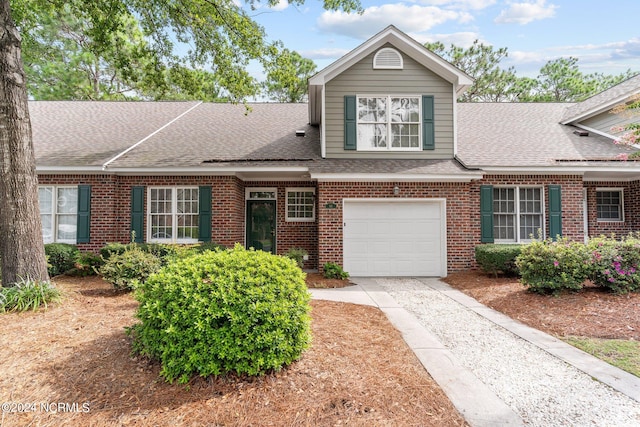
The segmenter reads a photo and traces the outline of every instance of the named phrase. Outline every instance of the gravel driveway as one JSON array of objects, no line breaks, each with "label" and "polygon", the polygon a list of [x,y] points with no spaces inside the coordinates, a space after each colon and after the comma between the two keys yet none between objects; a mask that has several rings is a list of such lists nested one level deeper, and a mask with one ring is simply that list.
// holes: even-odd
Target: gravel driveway
[{"label": "gravel driveway", "polygon": [[435,279],[386,279],[365,279],[380,286],[398,303],[415,316],[424,327],[435,335],[456,358],[520,416],[528,426],[640,426],[640,403],[600,382],[572,366],[461,305],[444,294],[429,286]]}]

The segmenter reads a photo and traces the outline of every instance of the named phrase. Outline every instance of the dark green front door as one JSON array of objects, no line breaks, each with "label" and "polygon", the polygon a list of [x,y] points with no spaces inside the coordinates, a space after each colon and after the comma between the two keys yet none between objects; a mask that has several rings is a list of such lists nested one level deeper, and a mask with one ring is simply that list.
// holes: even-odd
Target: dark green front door
[{"label": "dark green front door", "polygon": [[247,200],[247,206],[246,237],[247,247],[252,247],[257,250],[259,249],[273,253],[276,253],[276,204],[275,200]]}]

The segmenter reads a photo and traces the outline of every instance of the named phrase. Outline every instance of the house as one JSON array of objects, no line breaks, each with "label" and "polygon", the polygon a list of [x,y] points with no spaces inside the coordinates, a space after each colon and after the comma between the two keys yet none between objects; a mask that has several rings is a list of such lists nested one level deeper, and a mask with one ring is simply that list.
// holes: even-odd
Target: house
[{"label": "house", "polygon": [[623,233],[640,229],[640,165],[634,161],[619,161],[616,157],[635,149],[614,144],[610,127],[627,119],[608,113],[613,107],[640,91],[640,77],[635,77],[579,104],[456,103],[456,99],[472,82],[471,78],[391,25],[309,80],[309,104],[256,103],[249,106],[191,102],[30,102],[44,240],[77,243],[82,250],[96,250],[109,241],[128,242],[134,230],[136,241],[188,243],[210,240],[225,245],[239,243],[279,254],[298,246],[310,252],[305,268],[321,268],[327,262],[337,262],[353,275],[382,276],[439,276],[474,266],[474,247],[484,242],[525,242],[541,230],[545,237],[561,235],[577,240],[603,233]]}]

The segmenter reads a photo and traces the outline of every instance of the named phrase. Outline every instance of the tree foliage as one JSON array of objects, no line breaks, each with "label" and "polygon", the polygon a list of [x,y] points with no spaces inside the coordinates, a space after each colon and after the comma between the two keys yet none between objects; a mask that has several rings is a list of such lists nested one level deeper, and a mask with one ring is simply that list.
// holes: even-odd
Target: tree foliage
[{"label": "tree foliage", "polygon": [[279,102],[286,102],[295,103],[305,101],[307,93],[308,82],[306,81],[316,72],[316,65],[312,60],[304,58],[298,53],[284,48],[271,64],[267,68],[267,75],[264,84],[266,95],[272,100]]},{"label": "tree foliage", "polygon": [[467,49],[452,45],[448,49],[441,43],[426,43],[426,47],[442,57],[475,79],[474,84],[459,98],[459,102],[576,102],[587,98],[625,80],[635,74],[630,70],[618,75],[607,75],[600,73],[585,74],[579,69],[578,59],[573,57],[550,60],[539,70],[538,78],[518,77],[514,67],[504,68],[500,67],[500,62],[509,55],[507,48],[496,49],[492,46],[485,45],[477,40]]},{"label": "tree foliage", "polygon": [[[232,0],[66,0],[0,0],[0,98],[4,106],[0,118],[0,185],[0,251],[3,285],[10,286],[23,276],[36,280],[48,280],[37,197],[37,179],[30,122],[25,72],[21,57],[22,35],[47,35],[39,17],[71,14],[82,23],[82,33],[91,44],[90,57],[79,60],[76,56],[82,49],[75,47],[74,62],[117,58],[116,64],[125,83],[124,69],[135,75],[139,66],[126,62],[137,60],[141,53],[154,60],[145,62],[146,66],[160,68],[177,64],[196,70],[207,70],[213,73],[218,94],[232,101],[239,101],[260,92],[260,84],[246,72],[249,61],[255,60],[266,66],[278,52],[277,45],[267,39],[265,32],[239,3]],[[329,10],[362,11],[359,0],[323,0],[324,7]],[[138,18],[140,34],[146,43],[122,43],[122,35],[131,33],[131,17]],[[169,76],[169,85],[185,81],[196,82],[206,77],[201,72]],[[280,0],[247,0],[252,8],[262,5],[276,5]],[[188,52],[180,58],[175,53],[176,42],[190,46]],[[305,0],[289,0],[293,4],[303,4]],[[47,92],[41,82],[39,91]],[[72,79],[79,79],[78,74],[72,73]],[[94,79],[99,85],[105,81]],[[112,94],[113,86],[106,86]],[[25,41],[25,48],[32,45]],[[49,31],[56,26],[51,23]]]}]

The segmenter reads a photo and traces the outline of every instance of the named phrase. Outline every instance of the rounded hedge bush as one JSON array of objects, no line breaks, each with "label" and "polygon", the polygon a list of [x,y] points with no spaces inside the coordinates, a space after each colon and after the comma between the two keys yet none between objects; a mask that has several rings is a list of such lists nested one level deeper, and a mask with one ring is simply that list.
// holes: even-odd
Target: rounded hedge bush
[{"label": "rounded hedge bush", "polygon": [[170,263],[155,274],[136,290],[136,296],[140,304],[136,315],[140,321],[129,330],[134,339],[134,350],[139,353],[160,360],[162,367],[161,374],[167,381],[185,383],[195,374],[205,377],[233,372],[240,374],[256,375],[279,369],[298,359],[310,343],[310,296],[305,284],[304,275],[293,260],[261,251],[247,250],[238,245],[231,250],[209,251]]}]

